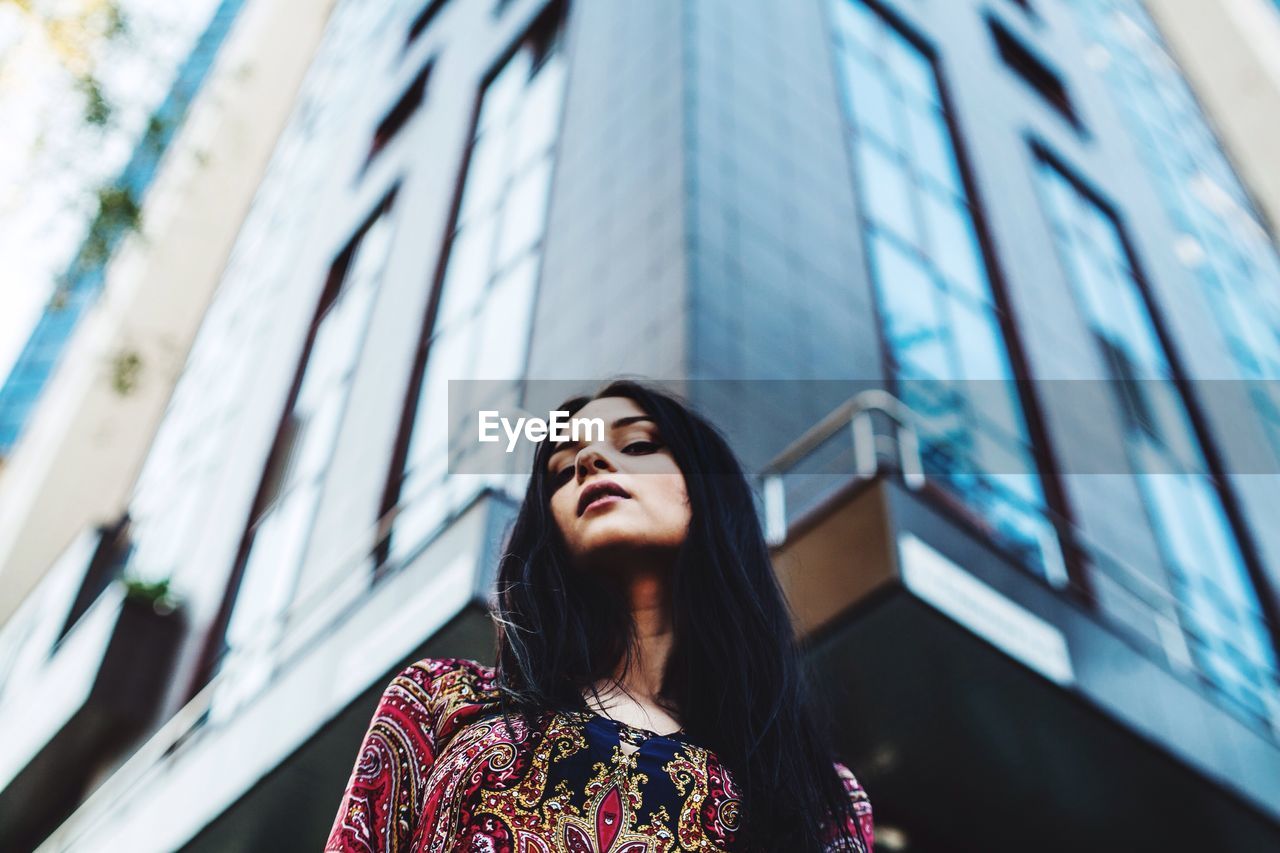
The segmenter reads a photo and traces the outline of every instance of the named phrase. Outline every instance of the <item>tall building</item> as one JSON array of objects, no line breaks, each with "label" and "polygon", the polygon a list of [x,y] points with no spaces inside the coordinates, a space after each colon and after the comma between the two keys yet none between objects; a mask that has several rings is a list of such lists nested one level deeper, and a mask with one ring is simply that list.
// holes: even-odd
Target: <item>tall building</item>
[{"label": "tall building", "polygon": [[0,620],[6,620],[51,564],[87,526],[122,524],[131,490],[266,163],[285,120],[329,9],[329,2],[248,3],[228,0],[206,4],[208,20],[116,183],[141,218],[127,227],[124,215],[103,219],[69,268],[63,298],[47,307],[0,391]]},{"label": "tall building", "polygon": [[[217,8],[125,173],[142,215],[133,232],[112,234],[108,255],[77,269],[68,303],[35,332],[25,352],[33,358],[17,366],[6,388],[27,397],[25,403],[8,396],[0,406],[23,421],[20,439],[6,451],[0,478],[0,624],[5,635],[0,670],[10,673],[18,655],[30,653],[26,632],[47,615],[39,611],[67,555],[128,535],[130,494],[207,306],[321,32],[330,4],[311,0],[234,3],[229,0]],[[37,807],[6,797],[3,847],[43,825],[54,825],[96,777],[106,772],[147,715],[113,713],[106,719],[85,718],[65,730],[50,752],[73,758],[74,773],[55,765],[51,777],[35,763]],[[20,751],[6,755],[5,787],[31,756]],[[100,568],[106,584],[114,567],[109,548],[102,546]],[[23,702],[7,675],[5,695]],[[100,588],[90,584],[82,590],[86,605]],[[39,375],[29,384],[23,378],[28,367]],[[71,621],[85,609],[79,603],[71,608]],[[46,578],[45,592],[30,594]]]},{"label": "tall building", "polygon": [[1280,36],[1280,5],[1274,0],[1232,0],[1211,4],[1189,3],[1176,0],[1148,0],[1151,16],[1167,41],[1169,51],[1186,72],[1187,79],[1269,222],[1280,221],[1280,177],[1274,167],[1273,153],[1280,135],[1280,62],[1274,47]]},{"label": "tall building", "polygon": [[81,316],[100,294],[111,254],[129,232],[129,209],[140,205],[156,177],[158,168],[188,109],[202,87],[223,42],[243,4],[243,0],[224,0],[213,8],[211,18],[176,71],[172,85],[151,118],[115,184],[108,189],[117,203],[104,200],[101,206],[106,214],[117,208],[125,208],[117,217],[104,216],[98,233],[85,240],[65,271],[63,288],[41,314],[8,376],[0,387],[0,453],[7,454],[12,450]]},{"label": "tall building", "polygon": [[[841,721],[840,756],[856,769],[876,808],[879,850],[1039,850],[1274,849],[1280,842],[1280,686],[1276,668],[1280,533],[1272,523],[1280,445],[1274,394],[1280,284],[1275,246],[1138,0],[801,0],[611,3],[568,0],[431,0],[414,6],[339,0],[133,491],[127,530],[86,531],[0,632],[0,763],[0,847],[45,840],[43,849],[319,849],[378,694],[396,668],[423,654],[490,658],[492,573],[521,488],[519,463],[458,474],[456,402],[543,410],[555,391],[626,372],[671,381],[727,433],[757,479],[776,563],[831,711]],[[50,817],[41,805],[92,749],[97,775],[62,796],[75,810]]]}]

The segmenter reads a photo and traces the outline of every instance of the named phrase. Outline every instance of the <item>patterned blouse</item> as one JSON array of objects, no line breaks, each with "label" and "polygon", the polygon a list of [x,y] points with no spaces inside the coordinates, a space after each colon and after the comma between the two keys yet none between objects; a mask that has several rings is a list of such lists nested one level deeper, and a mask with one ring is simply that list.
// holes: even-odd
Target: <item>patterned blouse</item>
[{"label": "patterned blouse", "polygon": [[[739,823],[739,795],[729,774],[713,753],[695,744],[681,731],[666,737],[585,711],[556,712],[543,732],[527,727],[514,715],[509,729],[498,709],[494,669],[463,659],[424,659],[404,669],[386,688],[366,734],[325,849],[329,851],[405,851],[443,853],[676,853],[680,851],[732,850]],[[835,765],[854,804],[862,834],[870,846],[873,836],[871,805],[849,768]],[[853,851],[872,853],[857,843]],[[636,750],[622,750],[623,741]]]}]

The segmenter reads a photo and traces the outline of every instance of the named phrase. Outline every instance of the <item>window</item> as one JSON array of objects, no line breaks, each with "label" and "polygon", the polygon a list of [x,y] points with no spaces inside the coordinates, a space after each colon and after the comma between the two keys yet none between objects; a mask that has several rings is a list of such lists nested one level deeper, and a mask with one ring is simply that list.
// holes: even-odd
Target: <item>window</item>
[{"label": "window", "polygon": [[448,0],[429,0],[411,24],[407,32],[405,46],[413,44],[431,24],[439,12],[445,5]]},{"label": "window", "polygon": [[975,212],[963,179],[946,109],[931,58],[861,0],[832,0],[837,60],[844,96],[870,270],[897,394],[917,413],[926,474],[952,492],[1001,544],[1031,568],[1054,582],[1066,581],[1061,554],[1051,525],[1045,519],[1045,498],[997,304],[978,235]]},{"label": "window", "polygon": [[1045,24],[1044,20],[1041,16],[1033,0],[1008,0],[1014,5],[1020,8],[1028,21],[1038,28],[1043,28]]},{"label": "window", "polygon": [[1005,64],[1018,74],[1020,78],[1039,94],[1045,102],[1061,115],[1078,130],[1083,130],[1083,126],[1075,110],[1067,89],[1060,76],[1054,71],[1017,37],[999,21],[988,15],[987,22],[998,51]]},{"label": "window", "polygon": [[422,104],[425,96],[426,86],[434,62],[428,62],[419,72],[401,96],[375,129],[363,168],[366,168],[394,137],[399,133]]},{"label": "window", "polygon": [[98,540],[84,577],[68,614],[58,635],[59,641],[65,636],[111,584],[121,577],[123,569],[129,558],[133,545],[130,535],[130,517],[126,511],[114,522],[108,525],[101,525],[97,528]]},{"label": "window", "polygon": [[363,343],[371,308],[391,244],[393,191],[335,260],[326,283],[295,381],[294,391],[268,461],[243,549],[243,557],[229,587],[222,647],[213,650],[218,668],[235,673],[220,690],[218,703],[224,711],[235,707],[239,700],[252,695],[268,677],[268,656],[290,601],[348,398],[352,378]]},{"label": "window", "polygon": [[484,387],[500,395],[522,378],[542,247],[566,75],[562,44],[564,5],[554,2],[544,11],[483,89],[466,160],[466,169],[434,299],[424,330],[423,358],[416,367],[407,429],[384,511],[400,505],[391,535],[377,546],[379,566],[400,565],[478,487],[473,478],[448,478],[448,381],[452,379],[500,380]]},{"label": "window", "polygon": [[1141,4],[1127,0],[1081,0],[1070,5],[1102,56],[1107,89],[1116,100],[1174,228],[1180,235],[1173,249],[1198,283],[1208,305],[1206,317],[1220,333],[1241,377],[1248,380],[1251,399],[1276,453],[1280,455],[1280,397],[1272,380],[1280,374],[1280,258],[1271,237],[1224,153],[1198,103]]},{"label": "window", "polygon": [[1276,655],[1242,551],[1219,492],[1214,486],[1200,439],[1192,425],[1190,404],[1175,384],[1176,374],[1158,333],[1132,258],[1115,218],[1044,154],[1038,159],[1038,181],[1063,265],[1110,372],[1118,406],[1126,425],[1125,446],[1169,575],[1170,589],[1181,605],[1181,619],[1194,660],[1205,678],[1244,710],[1267,723],[1280,708],[1276,677]]}]

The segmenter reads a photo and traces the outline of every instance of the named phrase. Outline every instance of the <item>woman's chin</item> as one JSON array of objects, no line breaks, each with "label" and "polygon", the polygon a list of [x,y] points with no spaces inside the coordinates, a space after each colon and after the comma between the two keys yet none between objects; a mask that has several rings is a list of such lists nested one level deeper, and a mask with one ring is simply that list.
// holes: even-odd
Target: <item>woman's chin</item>
[{"label": "woman's chin", "polygon": [[624,567],[642,569],[649,566],[661,570],[669,568],[672,554],[677,550],[680,544],[677,539],[667,543],[667,537],[655,536],[652,531],[637,531],[620,525],[616,528],[592,531],[585,535],[574,550],[578,557],[577,562],[588,569],[611,571]]},{"label": "woman's chin", "polygon": [[600,529],[589,531],[581,538],[578,552],[590,561],[605,556],[615,557],[621,554],[642,550],[646,537],[621,525],[610,526],[606,530],[603,524]]}]

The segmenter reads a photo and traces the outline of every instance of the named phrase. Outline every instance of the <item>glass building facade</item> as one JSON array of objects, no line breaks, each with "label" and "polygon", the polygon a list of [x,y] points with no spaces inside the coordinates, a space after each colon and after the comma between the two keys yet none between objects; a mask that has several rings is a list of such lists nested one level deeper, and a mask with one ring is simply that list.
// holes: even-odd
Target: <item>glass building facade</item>
[{"label": "glass building facade", "polygon": [[253,378],[253,356],[273,335],[270,319],[291,285],[290,265],[306,253],[306,241],[320,213],[318,203],[331,165],[332,143],[344,121],[346,108],[359,85],[358,62],[386,22],[360,3],[347,3],[336,9],[321,50],[305,80],[291,118],[280,139],[230,257],[215,300],[206,315],[137,486],[132,503],[139,546],[131,564],[142,577],[171,576],[200,527],[194,508],[215,486],[221,458],[245,409],[240,390]]},{"label": "glass building facade", "polygon": [[267,658],[296,599],[303,552],[312,537],[317,493],[323,488],[350,391],[351,374],[381,282],[381,267],[392,242],[392,207],[385,197],[331,249],[317,287],[296,272],[323,220],[322,200],[333,171],[334,144],[349,120],[350,105],[360,92],[362,59],[386,30],[390,16],[357,2],[337,6],[233,248],[217,292],[204,319],[134,491],[130,505],[135,545],[126,572],[145,579],[179,578],[192,566],[192,546],[210,532],[209,501],[225,487],[226,460],[249,420],[260,416],[246,395],[282,334],[276,315],[299,300],[298,316],[313,318],[316,326],[296,337],[302,351],[287,374],[297,391],[283,390],[270,421],[280,435],[268,442],[263,467],[250,478],[260,502],[241,517],[240,541],[231,546],[232,572],[221,580],[213,625],[193,682],[199,688],[221,671],[217,714],[231,714],[260,688],[271,671]]},{"label": "glass building facade", "polygon": [[[259,509],[250,524],[248,552],[238,581],[230,594],[234,599],[218,666],[235,670],[236,677],[225,680],[235,691],[251,695],[270,674],[268,651],[278,642],[284,614],[294,597],[297,574],[301,570],[302,552],[314,522],[316,509],[348,402],[352,377],[368,331],[369,318],[391,247],[395,227],[392,196],[385,201],[337,259],[324,292],[296,384],[297,388],[269,459],[263,493],[258,498]],[[232,691],[219,696],[220,708],[234,702]]]},{"label": "glass building facade", "polygon": [[1280,255],[1181,72],[1141,4],[1132,0],[1084,0],[1071,5],[1086,32],[1102,50],[1096,57],[1169,216],[1180,234],[1175,250],[1181,262],[1192,271],[1211,310],[1213,324],[1225,340],[1241,379],[1258,380],[1250,385],[1254,406],[1276,449],[1280,451],[1280,394],[1274,381],[1280,373]]},{"label": "glass building facade", "polygon": [[426,359],[413,401],[413,416],[403,471],[395,473],[399,508],[385,555],[391,565],[399,564],[483,484],[471,476],[449,477],[448,381],[463,379],[499,381],[480,392],[492,399],[470,401],[478,408],[493,408],[513,401],[513,380],[523,375],[547,216],[552,173],[567,74],[563,51],[563,5],[553,4],[523,39],[484,89],[470,143],[459,207],[448,243],[448,254],[423,346]]},{"label": "glass building facade", "polygon": [[921,440],[926,474],[939,478],[1033,570],[1057,582],[1066,581],[1055,535],[1045,516],[1045,498],[1000,319],[1006,312],[996,299],[978,235],[978,215],[963,178],[935,68],[928,54],[862,0],[831,0],[838,69],[850,119],[849,141],[864,222],[864,234],[881,315],[882,331],[899,395],[921,418]]},{"label": "glass building facade", "polygon": [[1126,448],[1170,577],[1170,588],[1179,603],[1178,616],[1199,672],[1217,689],[1266,726],[1280,710],[1276,655],[1238,539],[1217,491],[1176,374],[1158,334],[1138,274],[1115,219],[1049,160],[1041,159],[1038,175],[1062,261],[1111,375],[1110,385],[1124,414]]}]

